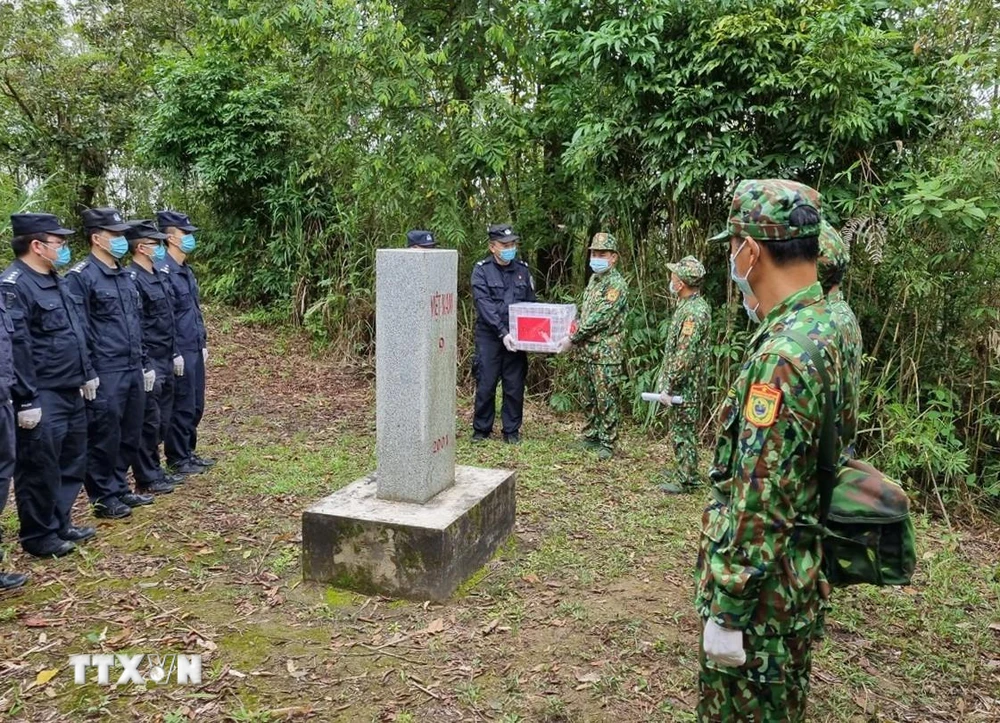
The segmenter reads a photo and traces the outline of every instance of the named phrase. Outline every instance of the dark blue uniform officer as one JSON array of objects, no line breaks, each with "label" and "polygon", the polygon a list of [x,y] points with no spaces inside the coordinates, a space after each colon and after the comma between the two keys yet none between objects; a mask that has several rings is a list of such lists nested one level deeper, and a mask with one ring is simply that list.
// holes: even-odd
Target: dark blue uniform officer
[{"label": "dark blue uniform officer", "polygon": [[[8,496],[10,480],[14,474],[16,447],[16,425],[11,393],[15,380],[11,335],[14,331],[13,322],[0,296],[0,514],[5,507]],[[0,573],[0,590],[8,590],[22,586],[27,580],[27,575],[16,573]]]},{"label": "dark blue uniform officer", "polygon": [[12,394],[18,412],[17,455],[14,476],[22,547],[26,552],[40,557],[59,556],[71,552],[77,543],[97,534],[93,527],[75,527],[71,520],[71,510],[85,479],[87,436],[83,394],[94,394],[99,380],[90,359],[83,322],[79,314],[83,301],[54,270],[67,264],[71,256],[66,237],[73,232],[62,227],[55,216],[48,214],[17,214],[10,217],[14,234],[11,246],[17,258],[0,276],[0,291],[13,323],[13,347],[15,378]]},{"label": "dark blue uniform officer", "polygon": [[141,440],[133,471],[138,491],[161,494],[172,492],[180,478],[167,477],[160,465],[159,445],[162,440],[165,424],[169,422],[173,401],[175,371],[183,376],[183,361],[175,362],[179,357],[175,343],[175,324],[173,308],[173,290],[166,274],[157,270],[155,265],[163,262],[166,250],[162,242],[168,237],[157,231],[152,221],[132,221],[126,235],[132,256],[132,262],[127,269],[134,274],[140,297],[141,322],[143,338],[150,366],[156,372],[152,390],[146,393]]},{"label": "dark blue uniform officer", "polygon": [[178,475],[197,474],[214,465],[214,460],[196,455],[197,429],[204,412],[205,398],[205,364],[207,360],[207,334],[200,306],[199,287],[193,271],[186,261],[187,257],[197,247],[193,233],[197,230],[186,214],[173,211],[162,211],[157,214],[158,229],[167,235],[167,255],[159,270],[166,273],[174,292],[174,309],[177,349],[183,358],[184,375],[176,379],[172,417],[164,439],[164,449],[169,469]]},{"label": "dark blue uniform officer", "polygon": [[153,503],[153,495],[130,492],[126,477],[128,467],[136,464],[145,404],[146,377],[154,373],[148,366],[142,338],[139,295],[133,273],[123,268],[118,261],[128,250],[128,243],[122,234],[129,228],[118,211],[112,208],[96,208],[83,211],[82,217],[91,248],[88,258],[73,267],[67,275],[70,291],[82,297],[85,323],[92,360],[100,379],[96,397],[87,403],[88,437],[87,473],[85,485],[96,516],[113,519],[130,515],[132,507]]},{"label": "dark blue uniform officer", "polygon": [[476,354],[474,364],[477,384],[473,425],[474,430],[473,441],[486,440],[492,432],[495,416],[495,396],[498,380],[502,380],[503,402],[501,414],[504,439],[510,443],[519,443],[523,410],[524,392],[527,369],[527,354],[514,350],[513,339],[509,332],[509,307],[512,303],[536,301],[533,279],[526,263],[516,258],[518,237],[507,224],[489,226],[488,232],[491,255],[474,266],[471,280],[472,292],[477,314],[475,329]]}]

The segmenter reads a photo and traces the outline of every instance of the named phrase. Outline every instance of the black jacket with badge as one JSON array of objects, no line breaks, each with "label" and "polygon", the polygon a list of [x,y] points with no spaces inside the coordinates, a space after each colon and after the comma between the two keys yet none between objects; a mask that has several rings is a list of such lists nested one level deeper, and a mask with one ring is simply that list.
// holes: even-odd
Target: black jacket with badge
[{"label": "black jacket with badge", "polygon": [[179,354],[175,340],[174,291],[166,273],[156,270],[148,271],[134,261],[127,269],[134,274],[140,296],[141,322],[143,337],[147,353],[152,361],[161,369]]},{"label": "black jacket with badge", "polygon": [[12,394],[15,403],[24,406],[34,402],[38,389],[65,390],[78,388],[97,375],[91,361],[84,323],[80,316],[84,300],[68,288],[67,281],[54,272],[40,274],[18,258],[0,276],[0,291],[13,327],[12,337],[15,377]]},{"label": "black jacket with badge", "polygon": [[500,266],[492,255],[476,263],[473,270],[471,280],[473,298],[477,312],[476,331],[490,334],[500,339],[507,335],[509,328],[509,306],[514,303],[536,301],[534,283],[527,263],[519,259],[515,259],[505,266]]},{"label": "black jacket with badge", "polygon": [[91,357],[98,373],[128,371],[136,368],[149,369],[148,361],[142,338],[140,300],[134,273],[119,266],[109,267],[92,255],[72,268],[66,278],[71,290],[82,297],[84,326],[87,330]]}]

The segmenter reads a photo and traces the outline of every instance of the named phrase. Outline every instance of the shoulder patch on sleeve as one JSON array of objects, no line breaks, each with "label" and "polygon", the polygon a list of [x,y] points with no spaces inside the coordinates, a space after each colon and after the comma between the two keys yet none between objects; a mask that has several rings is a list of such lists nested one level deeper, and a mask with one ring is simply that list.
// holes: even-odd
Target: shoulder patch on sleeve
[{"label": "shoulder patch on sleeve", "polygon": [[782,401],[782,394],[781,390],[769,384],[761,383],[751,385],[744,411],[745,420],[757,427],[769,427],[774,424]]},{"label": "shoulder patch on sleeve", "polygon": [[615,287],[612,287],[607,290],[605,294],[605,298],[609,303],[613,303],[617,301],[620,297],[620,293],[619,289]]}]

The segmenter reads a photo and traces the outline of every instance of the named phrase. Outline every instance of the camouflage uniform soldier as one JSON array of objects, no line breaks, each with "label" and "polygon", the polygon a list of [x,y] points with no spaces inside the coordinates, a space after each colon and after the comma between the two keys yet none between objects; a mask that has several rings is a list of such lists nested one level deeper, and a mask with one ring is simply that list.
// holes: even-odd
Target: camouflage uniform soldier
[{"label": "camouflage uniform soldier", "polygon": [[762,319],[735,384],[729,390],[721,415],[712,472],[714,502],[704,511],[697,571],[696,609],[704,621],[698,719],[704,723],[804,721],[809,682],[811,649],[821,598],[827,594],[820,571],[822,555],[821,538],[817,532],[820,510],[817,469],[824,388],[818,367],[794,335],[805,335],[818,347],[831,382],[833,399],[841,412],[841,355],[834,317],[816,277],[820,215],[819,193],[801,184],[782,180],[742,181],[736,189],[727,230],[716,238],[730,241],[730,275],[743,293],[756,298]]},{"label": "camouflage uniform soldier", "polygon": [[858,392],[860,385],[863,345],[862,335],[856,316],[846,300],[840,287],[850,262],[849,249],[838,232],[825,219],[821,224],[819,243],[818,276],[840,333],[839,344],[843,354],[844,378],[842,385],[846,410],[845,421],[840,430],[843,447],[842,463],[854,456],[854,452],[859,406]]},{"label": "camouflage uniform soldier", "polygon": [[586,357],[587,401],[587,423],[583,435],[583,446],[597,451],[599,459],[611,459],[617,438],[620,419],[619,400],[623,371],[623,359],[628,290],[626,281],[615,267],[618,260],[618,247],[615,237],[607,233],[596,233],[590,246],[590,267],[594,272],[585,291],[579,325],[575,333],[560,342],[560,351],[565,351],[574,346],[581,346]]},{"label": "camouflage uniform soldier", "polygon": [[[707,342],[711,318],[711,309],[699,291],[705,274],[704,266],[694,256],[688,256],[676,263],[666,265],[671,272],[670,292],[680,298],[680,302],[672,318],[657,387],[661,393],[661,402],[666,405],[670,435],[675,452],[673,469],[666,471],[661,489],[670,494],[676,494],[698,488],[698,465],[696,428],[707,362]],[[684,400],[678,405],[671,405],[673,397],[680,397]]]}]

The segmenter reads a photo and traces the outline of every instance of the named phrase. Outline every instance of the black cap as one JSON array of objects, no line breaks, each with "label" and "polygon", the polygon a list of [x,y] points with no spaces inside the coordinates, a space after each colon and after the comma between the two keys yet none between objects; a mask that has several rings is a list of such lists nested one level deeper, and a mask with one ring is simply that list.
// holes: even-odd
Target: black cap
[{"label": "black cap", "polygon": [[407,247],[430,247],[436,245],[436,240],[431,232],[424,230],[411,230],[406,233],[407,239]]},{"label": "black cap", "polygon": [[185,232],[190,233],[198,230],[198,227],[192,225],[188,216],[184,213],[173,211],[161,211],[157,213],[157,225],[161,231],[169,227],[175,227]]},{"label": "black cap", "polygon": [[55,215],[43,213],[20,213],[10,215],[13,236],[23,236],[38,233],[44,233],[61,236],[73,235],[74,231],[62,227],[58,219]]},{"label": "black cap", "polygon": [[158,232],[152,220],[136,220],[128,222],[129,227],[124,234],[129,241],[136,241],[142,239],[147,239],[159,241],[166,240],[168,235]]},{"label": "black cap", "polygon": [[99,207],[101,208],[85,209],[81,215],[85,228],[90,229],[97,228],[114,232],[124,232],[130,227],[124,221],[121,214],[117,209],[109,207]]},{"label": "black cap", "polygon": [[488,236],[490,241],[510,242],[519,240],[519,236],[515,234],[510,224],[495,224],[488,227]]}]

